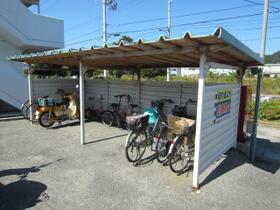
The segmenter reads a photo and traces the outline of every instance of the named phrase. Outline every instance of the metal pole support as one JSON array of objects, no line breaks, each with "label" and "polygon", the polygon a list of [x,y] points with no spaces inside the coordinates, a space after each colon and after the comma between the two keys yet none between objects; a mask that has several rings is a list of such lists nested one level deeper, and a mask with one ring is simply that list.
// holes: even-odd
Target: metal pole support
[{"label": "metal pole support", "polygon": [[193,179],[193,190],[197,190],[199,187],[199,163],[200,149],[201,133],[202,123],[201,125],[202,120],[204,95],[205,83],[205,76],[208,69],[208,67],[206,61],[206,56],[203,52],[200,57],[199,75],[198,88],[198,94],[197,113],[196,127],[195,146],[194,162]]},{"label": "metal pole support", "polygon": [[255,157],[257,142],[257,130],[259,114],[260,101],[262,77],[262,69],[259,70],[257,77],[257,84],[255,100],[254,118],[253,123],[253,129],[251,137],[250,152],[250,159],[253,163],[255,161]]},{"label": "metal pole support", "polygon": [[80,141],[82,145],[85,143],[85,110],[84,89],[84,76],[85,70],[83,65],[81,61],[79,63],[79,84],[80,102]]},{"label": "metal pole support", "polygon": [[[28,66],[28,76],[27,74],[28,80],[28,89],[29,103],[32,104],[33,98],[33,80],[32,82],[33,77],[32,72],[33,74],[33,70],[30,64]],[[31,105],[30,110],[30,119],[32,125],[33,123],[33,112],[32,108],[33,109]]]},{"label": "metal pole support", "polygon": [[[259,113],[259,107],[261,91],[262,81],[262,70],[264,69],[262,69],[258,72],[257,81],[256,95],[255,106],[255,111],[254,116],[253,129],[251,138],[250,151],[250,159],[253,163],[255,161],[255,157],[257,141],[257,128]],[[260,53],[260,57],[264,58],[265,54],[266,42],[267,30],[267,26],[269,10],[269,0],[264,0],[264,8],[263,17],[262,36]]]}]

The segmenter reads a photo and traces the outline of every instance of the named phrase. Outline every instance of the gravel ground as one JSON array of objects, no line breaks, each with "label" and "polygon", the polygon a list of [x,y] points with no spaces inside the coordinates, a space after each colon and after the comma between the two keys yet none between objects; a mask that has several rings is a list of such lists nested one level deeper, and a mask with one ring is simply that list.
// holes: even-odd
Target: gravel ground
[{"label": "gravel ground", "polygon": [[[23,209],[27,208],[42,209],[280,209],[280,198],[279,194],[280,184],[279,168],[280,164],[277,160],[268,162],[258,162],[253,165],[248,162],[247,158],[237,151],[232,150],[216,162],[202,175],[200,193],[196,194],[191,193],[192,173],[178,176],[171,172],[168,166],[164,167],[153,160],[141,166],[136,167],[126,161],[124,153],[124,146],[126,131],[115,128],[107,128],[97,123],[86,123],[86,134],[87,144],[82,147],[79,143],[79,126],[72,125],[50,129],[44,129],[39,126],[33,125],[23,120],[0,122],[0,209]],[[258,145],[265,148],[273,148],[273,152],[280,152],[280,130],[274,129],[260,128],[258,134],[261,139]]]}]

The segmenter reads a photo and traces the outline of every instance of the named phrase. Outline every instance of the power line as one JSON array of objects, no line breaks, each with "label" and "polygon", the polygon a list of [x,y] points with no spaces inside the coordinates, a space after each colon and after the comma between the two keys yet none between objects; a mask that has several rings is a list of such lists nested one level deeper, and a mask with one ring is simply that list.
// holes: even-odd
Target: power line
[{"label": "power line", "polygon": [[70,39],[66,40],[66,42],[67,42],[71,41],[76,40],[84,36],[90,35],[94,33],[95,32],[101,31],[103,29],[98,29],[93,31],[92,31],[82,34],[80,34],[80,35]]},{"label": "power line", "polygon": [[[255,23],[260,22],[261,24],[261,20],[255,19],[257,20],[243,20],[241,24],[240,21],[236,21],[227,23],[222,25],[224,27],[230,27],[235,26],[248,25],[248,23]],[[84,36],[90,35],[95,32],[100,31],[102,30],[100,29],[97,30],[85,33],[73,38],[66,40],[66,42],[72,41],[75,40],[82,38],[84,38]],[[209,23],[206,25],[195,25],[191,26],[196,28],[194,29],[203,29],[212,28],[217,26],[217,24],[209,24]],[[280,18],[270,18],[269,24],[270,23],[278,23],[280,22]],[[155,30],[151,30],[143,34],[143,35],[153,33],[159,31],[159,29],[153,29]],[[181,31],[181,30],[185,32],[187,30],[184,28],[175,28],[174,31]],[[135,33],[141,33],[137,38],[142,36],[142,30],[141,31]],[[231,31],[233,30],[232,28]],[[112,35],[115,33],[111,34]]]},{"label": "power line", "polygon": [[[249,31],[256,30],[260,30],[263,28],[261,27],[253,27],[249,28],[244,28],[236,29],[232,29],[229,31]],[[280,25],[275,25],[277,26],[270,26],[267,28],[271,29],[275,29],[280,28]],[[205,33],[208,33],[204,31],[202,32],[196,32],[201,34]],[[175,35],[179,35],[181,34],[177,34]]]},{"label": "power line", "polygon": [[[255,14],[242,15],[238,16],[234,16],[223,18],[215,19],[204,21],[191,22],[187,23],[174,25],[173,28],[176,27],[180,27],[189,25],[193,25],[202,24],[220,21],[227,20],[239,19],[256,16],[262,15],[262,13],[253,13]],[[166,27],[158,27],[156,28],[150,28],[142,29],[127,31],[117,32],[111,33],[108,35],[120,34],[135,33],[139,32],[154,31],[166,29]],[[276,12],[269,12],[272,13],[278,13]],[[74,43],[76,44],[80,43],[79,41],[78,43]],[[83,42],[85,41],[81,41],[81,43]]]},{"label": "power line", "polygon": [[[172,16],[173,19],[185,17],[194,16],[204,14],[215,13],[220,12],[233,10],[245,8],[254,6],[258,6],[255,4],[250,4],[248,5],[239,6],[220,9],[210,10],[199,12],[191,13],[187,14],[179,15]],[[137,21],[126,22],[119,24],[114,25],[118,27],[121,26],[119,25],[123,26],[135,24],[141,23],[152,22],[163,20],[166,20],[166,17],[161,17],[163,18],[156,18],[148,19]]]},{"label": "power line", "polygon": [[[256,5],[259,5],[263,6],[263,3],[253,1],[249,0],[241,0],[248,3],[252,3]],[[270,5],[269,7],[273,9],[276,9],[278,12],[280,9],[280,8],[276,7]],[[276,1],[272,1],[269,3],[278,2]]]},{"label": "power line", "polygon": [[[234,16],[222,18],[214,19],[210,20],[206,20],[193,22],[185,23],[181,24],[173,25],[173,29],[175,27],[188,26],[202,24],[208,23],[221,21],[228,20],[239,19],[251,17],[258,16],[262,15],[262,13],[253,13],[255,14],[250,14],[244,15]],[[140,29],[128,31],[116,32],[115,33],[121,34],[128,33],[132,33],[144,31],[148,31],[156,29],[166,29],[166,27],[159,27],[155,28],[152,28]],[[279,13],[277,12],[269,12],[272,13]],[[113,32],[112,34],[114,34]]]},{"label": "power line", "polygon": [[90,41],[97,40],[103,38],[100,36],[92,38],[85,40],[84,40],[77,42],[70,43],[65,46],[66,47],[72,46],[78,44],[79,44]]},{"label": "power line", "polygon": [[[77,42],[67,44],[66,47],[67,47],[78,44],[90,41],[97,40],[102,38],[103,37],[100,36],[96,37],[84,40]],[[258,27],[252,27],[250,28],[244,28],[232,30],[230,31],[243,31],[254,30],[258,30],[262,28]],[[279,26],[271,26],[267,28],[271,28],[269,29],[273,28],[280,28],[280,24]],[[260,40],[258,39],[250,39],[246,40],[240,40],[243,41],[247,41]],[[267,40],[272,39],[278,39],[278,37],[272,37]],[[150,33],[154,33],[152,32],[154,31],[142,34],[143,35],[149,34]],[[182,35],[180,34],[174,34],[177,35]],[[199,32],[202,33],[206,33],[204,32]]]},{"label": "power line", "polygon": [[[255,38],[251,39],[241,40],[241,41],[245,42],[254,41],[258,41],[262,39],[260,38]],[[267,40],[276,40],[280,39],[280,37],[269,37],[271,38],[267,38]]]},{"label": "power line", "polygon": [[[211,10],[199,12],[186,14],[182,15],[173,16],[173,18],[179,18],[184,17],[197,15],[209,13],[214,13],[223,11],[234,10],[259,5],[259,4],[255,2],[249,2],[254,4],[232,7],[220,9]],[[156,18],[154,19],[149,19],[138,21],[122,23],[123,24],[119,24],[116,26],[122,25],[122,26],[134,24],[141,23],[156,21],[160,20],[164,20],[167,18]],[[135,32],[140,32],[148,30],[153,30],[153,29],[157,30],[161,30],[167,28],[165,27],[158,27],[160,28],[145,29],[139,30],[135,30]],[[202,21],[194,23],[190,23],[187,25],[197,25],[202,24],[209,23],[209,21]],[[222,19],[212,20],[212,22],[215,21],[215,22],[220,21],[229,20],[232,18],[220,18]],[[134,33],[134,31],[125,31],[127,32],[122,32],[125,33]],[[80,36],[69,40],[66,41],[71,41],[79,38]],[[82,34],[81,36],[90,34],[90,32],[88,33]],[[86,22],[82,23],[80,24],[82,25],[86,25]],[[130,1],[127,5],[130,3],[134,2],[132,1]],[[174,26],[178,27],[180,26],[176,25]],[[182,26],[186,25],[188,24],[184,24]],[[232,19],[236,19],[235,17]],[[260,12],[259,14],[256,15],[260,15]],[[113,34],[115,33],[110,33]],[[245,1],[247,0],[243,0]]]},{"label": "power line", "polygon": [[[249,21],[242,21],[242,23],[238,22],[228,23],[223,24],[222,27],[232,27],[237,26],[248,25],[248,23],[254,23],[258,24],[257,23],[261,24],[261,20],[253,20]],[[217,24],[208,24],[206,25],[194,25],[193,28],[195,29],[212,28],[217,26]],[[280,23],[280,19],[278,18],[277,17],[278,21],[272,21],[268,22],[271,24],[272,23]],[[172,29],[175,30],[185,30],[185,28],[175,28],[177,29]]]}]

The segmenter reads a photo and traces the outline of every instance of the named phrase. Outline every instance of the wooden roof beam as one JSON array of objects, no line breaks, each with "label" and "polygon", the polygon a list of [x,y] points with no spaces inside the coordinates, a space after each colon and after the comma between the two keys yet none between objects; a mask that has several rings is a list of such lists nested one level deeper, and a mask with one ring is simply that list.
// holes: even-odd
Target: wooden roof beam
[{"label": "wooden roof beam", "polygon": [[131,57],[146,56],[161,55],[170,54],[175,53],[173,54],[188,53],[192,53],[198,50],[197,48],[189,47],[171,47],[173,48],[161,49],[148,50],[142,51],[124,52],[118,52],[113,54],[103,55],[88,56],[82,57],[82,60],[91,60],[108,59],[112,58]]}]

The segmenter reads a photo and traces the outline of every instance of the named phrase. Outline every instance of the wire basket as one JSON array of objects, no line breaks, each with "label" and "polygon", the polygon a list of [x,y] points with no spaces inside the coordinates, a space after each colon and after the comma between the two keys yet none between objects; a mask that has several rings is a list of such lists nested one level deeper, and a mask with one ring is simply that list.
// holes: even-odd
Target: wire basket
[{"label": "wire basket", "polygon": [[189,133],[189,132],[194,130],[195,124],[195,120],[190,119],[181,117],[173,116],[174,115],[169,115],[167,116],[168,122],[168,128],[173,132],[179,135],[181,135]]},{"label": "wire basket", "polygon": [[148,120],[149,116],[148,115],[138,114],[139,115],[135,115],[127,116],[126,118],[127,128],[130,130],[145,130],[147,128],[148,124]]}]

